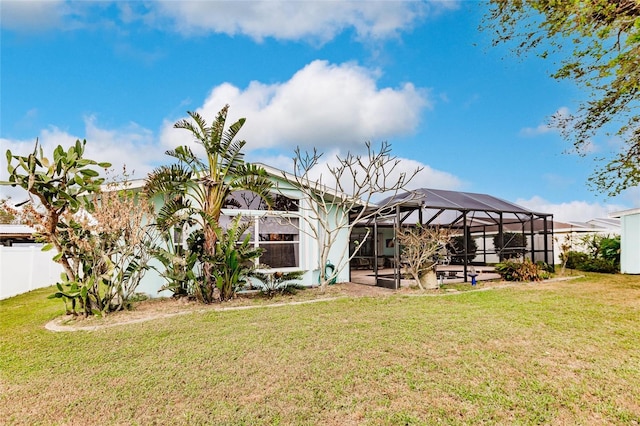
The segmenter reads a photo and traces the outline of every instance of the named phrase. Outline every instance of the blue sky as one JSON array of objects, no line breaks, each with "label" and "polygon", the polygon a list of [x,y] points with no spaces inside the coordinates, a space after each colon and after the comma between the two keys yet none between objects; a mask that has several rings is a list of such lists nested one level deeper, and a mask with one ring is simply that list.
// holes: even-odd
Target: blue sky
[{"label": "blue sky", "polygon": [[[487,193],[566,220],[586,220],[618,210],[640,206],[640,191],[635,189],[609,199],[588,189],[586,181],[594,166],[594,158],[615,148],[615,140],[593,140],[593,153],[584,158],[567,152],[572,147],[544,122],[552,113],[573,111],[586,95],[571,83],[552,80],[553,64],[533,56],[518,58],[506,46],[492,47],[490,35],[478,29],[487,6],[479,2],[376,2],[308,1],[177,2],[11,1],[1,1],[0,134],[1,149],[29,153],[37,136],[46,149],[87,138],[87,157],[100,161],[111,161],[118,170],[123,163],[140,178],[167,159],[164,150],[189,141],[189,134],[171,126],[193,109],[211,120],[224,104],[231,104],[229,120],[246,117],[247,121],[239,137],[246,140],[247,158],[287,170],[296,146],[319,149],[327,157],[362,151],[365,141],[391,143],[404,168],[424,167],[411,186]],[[6,160],[2,154],[0,178],[6,178]],[[22,197],[3,187],[0,196]]]}]

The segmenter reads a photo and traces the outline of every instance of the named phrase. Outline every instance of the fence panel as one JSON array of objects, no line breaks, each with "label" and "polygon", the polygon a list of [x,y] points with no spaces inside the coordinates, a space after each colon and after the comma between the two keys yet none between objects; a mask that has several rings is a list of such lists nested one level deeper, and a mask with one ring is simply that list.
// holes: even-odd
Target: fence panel
[{"label": "fence panel", "polygon": [[62,266],[52,260],[53,252],[42,252],[40,247],[36,246],[18,247],[8,247],[0,246],[0,299],[4,299],[36,289],[49,286],[54,284],[60,279],[60,275],[63,271]]}]

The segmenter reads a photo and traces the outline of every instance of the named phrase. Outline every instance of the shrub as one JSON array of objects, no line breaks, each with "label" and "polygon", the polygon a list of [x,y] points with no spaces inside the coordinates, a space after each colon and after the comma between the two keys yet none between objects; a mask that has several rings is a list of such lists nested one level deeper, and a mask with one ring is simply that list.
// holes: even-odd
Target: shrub
[{"label": "shrub", "polygon": [[617,273],[619,270],[618,264],[610,260],[599,258],[594,259],[589,259],[584,263],[580,265],[578,269],[582,271],[589,272],[614,273]]},{"label": "shrub", "polygon": [[620,259],[620,247],[621,243],[620,236],[617,236],[613,238],[604,238],[600,241],[599,252],[600,256],[605,260],[609,261],[615,264],[615,265],[619,265]]},{"label": "shrub", "polygon": [[548,272],[544,271],[538,264],[534,263],[527,259],[522,260],[524,261],[510,260],[500,263],[495,266],[495,270],[502,276],[502,278],[508,281],[539,281],[548,278],[549,276]]},{"label": "shrub", "polygon": [[257,287],[258,287],[263,295],[270,298],[278,294],[295,294],[297,290],[305,288],[302,284],[295,282],[295,281],[300,280],[304,273],[303,271],[296,271],[287,273],[279,272],[270,273],[252,272],[249,276],[257,278],[260,282],[251,281]]},{"label": "shrub", "polygon": [[[458,264],[464,264],[464,235],[458,235],[453,237],[452,237],[448,245],[448,249],[451,254],[451,263]],[[471,262],[475,259],[477,250],[477,244],[475,240],[471,234],[467,234],[467,261]]]},{"label": "shrub", "polygon": [[[614,241],[613,248],[607,247],[605,244],[606,250],[610,250],[609,253],[613,252],[612,258],[606,258],[602,249],[600,252],[602,256],[594,258],[586,253],[571,251],[567,253],[566,268],[575,269],[587,272],[616,273],[619,271],[619,254],[615,253],[615,239],[611,239]],[[561,260],[565,260],[561,254]]]},{"label": "shrub", "polygon": [[567,268],[572,269],[580,269],[581,265],[589,261],[589,255],[586,253],[574,251],[570,251],[566,253],[566,260],[564,253],[560,255],[561,260],[565,263]]}]

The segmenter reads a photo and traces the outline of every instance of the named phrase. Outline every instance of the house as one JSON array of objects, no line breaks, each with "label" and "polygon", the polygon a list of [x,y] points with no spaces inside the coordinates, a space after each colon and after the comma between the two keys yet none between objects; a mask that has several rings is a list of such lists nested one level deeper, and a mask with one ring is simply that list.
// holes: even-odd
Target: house
[{"label": "house", "polygon": [[585,222],[569,221],[564,222],[558,221],[554,221],[554,251],[556,264],[562,264],[560,257],[562,251],[561,246],[565,244],[569,245],[571,251],[584,251],[583,242],[586,237],[597,235],[597,236],[610,237],[620,235],[620,220],[616,218],[596,218]]},{"label": "house", "polygon": [[[240,191],[233,193],[227,207],[223,209],[220,223],[223,227],[238,215],[251,223],[250,233],[252,245],[265,251],[255,263],[269,272],[275,271],[284,272],[304,271],[300,283],[306,286],[318,285],[320,273],[318,242],[314,236],[317,231],[317,222],[311,206],[312,201],[286,179],[283,171],[264,165],[259,165],[266,170],[274,184],[273,194],[274,206],[268,210],[259,197],[247,191]],[[37,288],[52,285],[58,281],[63,268],[51,260],[53,252],[41,252],[41,244],[35,243],[32,229],[22,225],[3,225],[0,234],[0,244],[13,247],[1,247],[2,271],[0,298],[9,297]],[[348,229],[338,229],[328,256],[329,265],[322,265],[331,273],[337,268],[335,282],[349,282],[348,247]],[[172,296],[170,291],[159,291],[167,282],[154,268],[146,272],[136,291],[153,296]],[[138,192],[144,188],[146,181],[140,179],[130,181],[123,185],[105,186],[106,190],[127,190]],[[337,203],[330,208],[328,221],[333,224],[344,218],[348,218],[348,214]],[[186,231],[174,229],[175,245],[186,245]],[[329,198],[345,196],[328,191],[325,195]],[[157,211],[162,205],[162,199],[154,199]],[[161,270],[162,266],[158,260],[152,260],[154,266]]]},{"label": "house", "polygon": [[621,226],[621,249],[620,265],[622,273],[631,274],[640,274],[640,208],[611,213],[609,218],[619,218]]},{"label": "house", "polygon": [[[287,174],[280,170],[266,165],[260,164],[267,172],[274,185],[272,193],[274,204],[270,210],[258,196],[248,191],[238,191],[231,194],[226,207],[221,210],[220,225],[225,228],[237,214],[251,224],[249,233],[253,246],[265,250],[255,264],[267,272],[283,272],[304,271],[300,284],[307,286],[319,285],[320,271],[318,242],[315,237],[318,221],[311,205],[312,201],[286,179]],[[338,268],[335,282],[347,282],[350,278],[347,260],[349,239],[347,229],[339,229],[328,256],[329,265],[321,265],[331,272]],[[137,290],[152,296],[171,296],[169,291],[158,292],[166,282],[156,271],[152,270],[146,273]],[[334,223],[349,215],[338,203],[331,208],[329,221]],[[174,228],[173,239],[176,245],[185,246],[188,232]],[[128,183],[127,190],[140,191],[144,188],[145,180],[136,180]],[[162,199],[155,199],[156,210],[160,210]],[[159,262],[154,265],[160,267]]]},{"label": "house", "polygon": [[0,224],[0,246],[10,247],[14,246],[35,245],[41,245],[35,241],[35,235],[34,237],[35,230],[27,225],[17,224]]}]

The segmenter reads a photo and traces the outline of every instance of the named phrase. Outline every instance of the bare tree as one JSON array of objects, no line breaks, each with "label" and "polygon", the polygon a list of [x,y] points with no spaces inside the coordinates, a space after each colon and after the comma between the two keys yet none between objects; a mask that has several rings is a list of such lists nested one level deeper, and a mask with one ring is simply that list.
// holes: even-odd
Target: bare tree
[{"label": "bare tree", "polygon": [[[446,247],[451,239],[451,235],[449,229],[442,229],[438,227],[426,227],[418,224],[414,227],[399,229],[397,236],[398,241],[402,247],[402,256],[406,271],[410,274],[418,286],[424,290],[423,284],[428,281],[427,277],[434,269],[437,264],[442,252],[446,252]],[[429,287],[435,288],[437,284],[431,284],[427,283]]]},{"label": "bare tree", "polygon": [[[391,145],[384,141],[377,152],[367,141],[367,155],[356,155],[349,152],[344,158],[336,157],[336,165],[327,164],[326,169],[327,173],[322,173],[316,178],[314,167],[320,167],[319,161],[322,156],[315,148],[311,153],[301,151],[298,147],[295,151],[293,174],[283,173],[284,179],[302,193],[305,199],[300,206],[300,220],[297,224],[290,220],[303,233],[310,236],[317,242],[318,252],[319,281],[322,291],[345,268],[370,236],[370,229],[362,240],[357,242],[353,252],[349,255],[347,243],[335,250],[335,244],[340,239],[349,238],[354,227],[382,214],[393,211],[398,202],[391,201],[398,192],[406,189],[407,185],[422,168],[406,173],[399,170],[400,159],[391,155]],[[377,204],[372,201],[384,194],[388,196],[385,203]],[[327,271],[330,257],[336,263],[331,271]]]}]

